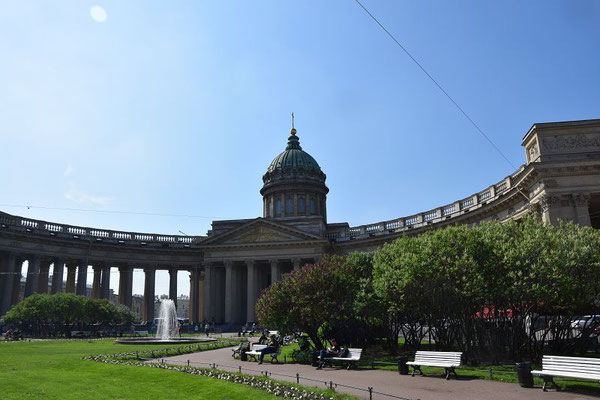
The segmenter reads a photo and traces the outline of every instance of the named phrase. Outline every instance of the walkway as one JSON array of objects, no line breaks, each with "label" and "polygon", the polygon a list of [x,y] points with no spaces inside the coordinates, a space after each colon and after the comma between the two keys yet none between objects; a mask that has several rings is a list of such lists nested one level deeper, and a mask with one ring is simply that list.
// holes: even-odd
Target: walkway
[{"label": "walkway", "polygon": [[[461,379],[458,369],[459,379],[453,378],[447,381],[441,377],[404,376],[392,371],[373,370],[369,369],[351,370],[327,368],[319,370],[307,365],[287,364],[271,364],[267,362],[261,365],[254,362],[243,362],[231,357],[231,348],[220,349],[165,358],[165,363],[185,365],[189,359],[191,366],[206,367],[213,363],[217,364],[217,368],[229,371],[237,371],[241,365],[244,373],[257,375],[268,371],[273,379],[296,382],[296,374],[301,375],[300,383],[307,386],[317,386],[323,388],[331,381],[348,387],[337,386],[336,391],[351,394],[368,400],[369,394],[366,390],[369,386],[376,392],[394,395],[403,398],[426,400],[557,400],[593,399],[594,397],[567,392],[543,391],[539,387],[531,389],[521,388],[518,384],[476,379]],[[374,393],[373,399],[389,400],[395,398]],[[352,388],[360,388],[365,390],[357,390]],[[279,376],[275,374],[282,374],[287,376]]]}]

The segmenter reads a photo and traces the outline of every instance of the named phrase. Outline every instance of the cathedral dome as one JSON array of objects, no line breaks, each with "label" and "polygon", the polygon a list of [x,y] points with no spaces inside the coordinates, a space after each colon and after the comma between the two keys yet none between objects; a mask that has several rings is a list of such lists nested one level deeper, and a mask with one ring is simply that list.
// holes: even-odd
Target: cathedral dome
[{"label": "cathedral dome", "polygon": [[326,196],[329,190],[325,184],[326,176],[315,159],[301,148],[295,129],[292,128],[286,149],[274,158],[262,178],[264,184],[261,190],[264,202],[264,218],[313,218],[318,217],[322,222],[326,222]]},{"label": "cathedral dome", "polygon": [[266,186],[272,183],[291,180],[305,179],[309,181],[325,182],[326,177],[316,160],[309,154],[303,150],[300,145],[298,136],[296,136],[296,130],[292,129],[289,137],[287,146],[285,150],[274,158],[263,177],[263,182]]},{"label": "cathedral dome", "polygon": [[286,169],[293,169],[298,170],[302,169],[308,172],[314,171],[315,172],[320,172],[321,170],[316,160],[309,154],[303,151],[299,143],[299,138],[293,134],[288,139],[288,144],[285,150],[277,156],[274,159],[268,167],[267,173],[272,173],[279,169],[285,170]]}]

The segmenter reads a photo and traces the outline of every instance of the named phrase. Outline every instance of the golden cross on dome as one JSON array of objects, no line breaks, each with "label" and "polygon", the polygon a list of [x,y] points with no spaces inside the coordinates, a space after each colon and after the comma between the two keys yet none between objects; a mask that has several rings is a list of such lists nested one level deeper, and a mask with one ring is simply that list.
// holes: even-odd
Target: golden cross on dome
[{"label": "golden cross on dome", "polygon": [[294,126],[294,114],[292,111],[291,115],[291,119],[292,127],[291,132],[290,130],[291,135],[295,135],[296,134],[296,130]]}]

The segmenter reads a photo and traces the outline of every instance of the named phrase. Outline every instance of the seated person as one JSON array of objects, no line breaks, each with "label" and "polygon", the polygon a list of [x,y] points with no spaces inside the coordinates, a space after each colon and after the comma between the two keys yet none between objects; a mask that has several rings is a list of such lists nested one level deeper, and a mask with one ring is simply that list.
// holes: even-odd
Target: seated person
[{"label": "seated person", "polygon": [[257,364],[262,364],[265,354],[268,354],[277,353],[278,350],[280,345],[275,335],[271,335],[269,342],[266,348],[260,350],[259,363]]},{"label": "seated person", "polygon": [[320,361],[318,366],[317,369],[322,369],[325,363],[325,358],[338,357],[341,351],[341,347],[337,344],[337,340],[332,338],[331,343],[331,347],[326,350],[321,350],[319,355],[319,359]]},{"label": "seated person", "polygon": [[269,343],[268,331],[267,330],[263,330],[260,337],[257,344],[264,345]]}]

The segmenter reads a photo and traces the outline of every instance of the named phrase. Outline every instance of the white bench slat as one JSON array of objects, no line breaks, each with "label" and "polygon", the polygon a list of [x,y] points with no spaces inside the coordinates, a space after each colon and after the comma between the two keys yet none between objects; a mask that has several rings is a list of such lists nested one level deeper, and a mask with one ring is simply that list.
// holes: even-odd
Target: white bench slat
[{"label": "white bench slat", "polygon": [[555,371],[544,370],[540,371],[532,371],[532,374],[537,375],[546,375],[559,376],[584,379],[595,380],[600,381],[600,374],[589,374],[572,372],[562,371]]},{"label": "white bench slat", "polygon": [[449,368],[454,367],[458,367],[461,365],[458,363],[438,363],[418,362],[408,362],[405,364],[409,365],[428,366],[438,367]]}]

